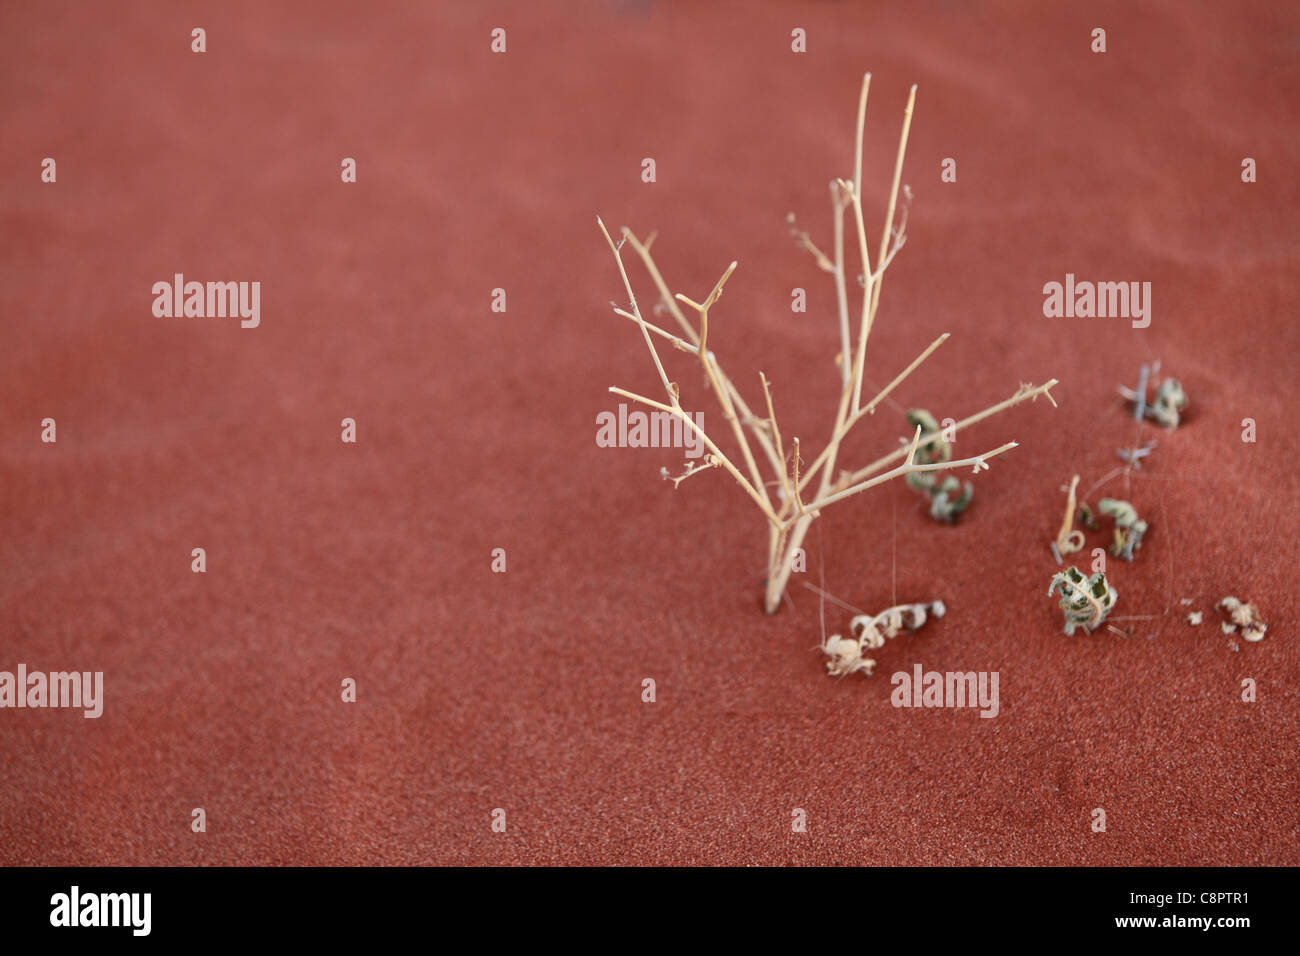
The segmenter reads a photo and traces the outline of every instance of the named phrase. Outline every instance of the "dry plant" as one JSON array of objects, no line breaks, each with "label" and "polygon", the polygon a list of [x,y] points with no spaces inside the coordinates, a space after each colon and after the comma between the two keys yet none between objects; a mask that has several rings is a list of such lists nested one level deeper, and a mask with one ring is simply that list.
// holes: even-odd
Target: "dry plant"
[{"label": "dry plant", "polygon": [[[615,305],[614,312],[639,327],[665,393],[665,402],[612,386],[608,391],[679,418],[709,448],[705,463],[687,470],[674,484],[703,470],[725,469],[761,511],[768,527],[765,609],[770,615],[779,608],[796,556],[811,525],[826,507],[890,480],[910,474],[970,466],[974,472],[988,468],[987,460],[1018,446],[1014,441],[973,457],[955,461],[924,462],[917,459],[918,452],[941,439],[940,431],[923,437],[919,425],[909,443],[857,469],[836,470],[840,447],[852,429],[879,405],[950,336],[940,335],[875,396],[864,402],[862,393],[868,340],[878,308],[884,274],[906,241],[907,206],[912,193],[906,186],[900,215],[898,196],[916,89],[913,85],[905,112],[881,241],[874,270],[870,258],[860,190],[865,115],[870,82],[870,73],[863,78],[857,113],[854,178],[830,183],[833,218],[833,252],[828,256],[803,232],[794,232],[799,243],[833,279],[838,304],[841,393],[829,442],[805,467],[799,438],[793,436],[787,449],[775,416],[769,380],[759,371],[764,403],[756,415],[709,347],[709,314],[738,263],[732,262],[700,303],[669,289],[650,252],[654,236],[643,242],[625,227],[617,244],[598,217],[597,221],[613,253],[630,303],[629,310]],[[682,406],[679,385],[668,377],[656,346],[657,339],[698,358],[708,390],[715,396],[741,455],[737,465]],[[663,307],[678,324],[680,335],[647,322],[639,307],[621,255],[624,244],[630,245],[649,273]],[[850,285],[846,259],[845,215],[851,215],[862,267],[855,291],[861,293],[855,346],[851,346]],[[958,431],[1041,394],[1055,405],[1050,392],[1056,378],[1038,386],[1024,384],[1009,398],[957,422]],[[754,447],[775,473],[775,501],[759,467]],[[697,322],[689,322],[679,303],[693,311]]]},{"label": "dry plant", "polygon": [[941,618],[946,611],[943,601],[893,606],[875,615],[859,614],[850,620],[851,638],[843,638],[838,634],[827,637],[820,648],[830,659],[826,663],[829,676],[842,676],[858,671],[869,677],[874,673],[875,660],[866,656],[867,651],[882,648],[887,639],[891,639],[904,631],[916,631],[925,624],[929,617]]},{"label": "dry plant", "polygon": [[1248,642],[1257,642],[1262,640],[1267,630],[1267,624],[1262,620],[1258,608],[1253,604],[1249,604],[1229,595],[1216,604],[1216,608],[1225,614],[1228,619],[1222,623],[1224,633],[1234,633],[1239,626],[1242,631],[1242,635]]},{"label": "dry plant", "polygon": [[1065,513],[1056,540],[1049,545],[1058,565],[1063,565],[1063,557],[1078,552],[1085,546],[1086,540],[1084,533],[1075,528],[1076,514],[1079,511],[1076,492],[1080,477],[1077,473],[1072,478],[1069,488]]}]

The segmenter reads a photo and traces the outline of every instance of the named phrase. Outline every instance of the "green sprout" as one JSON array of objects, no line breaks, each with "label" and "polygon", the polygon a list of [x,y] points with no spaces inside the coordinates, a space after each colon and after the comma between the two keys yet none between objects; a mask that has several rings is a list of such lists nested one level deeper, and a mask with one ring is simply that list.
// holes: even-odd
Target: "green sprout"
[{"label": "green sprout", "polygon": [[1141,365],[1137,390],[1132,390],[1121,386],[1119,392],[1127,400],[1134,403],[1134,417],[1140,422],[1144,417],[1152,419],[1169,430],[1175,430],[1180,425],[1180,412],[1187,406],[1188,398],[1180,382],[1176,379],[1166,378],[1155,387],[1153,399],[1148,403],[1147,396],[1148,381],[1153,380],[1159,369],[1158,361],[1153,366]]},{"label": "green sprout", "polygon": [[1064,634],[1072,635],[1076,627],[1082,626],[1088,632],[1095,631],[1102,623],[1117,601],[1118,593],[1111,588],[1104,574],[1099,572],[1087,579],[1075,566],[1054,575],[1049,590],[1049,597],[1059,589],[1061,596],[1060,606],[1065,616]]},{"label": "green sprout", "polygon": [[1148,529],[1148,524],[1139,518],[1137,511],[1128,501],[1106,498],[1099,501],[1098,508],[1100,513],[1112,516],[1115,521],[1114,537],[1110,549],[1112,555],[1131,562],[1134,560],[1134,551],[1140,547],[1142,538]]},{"label": "green sprout", "polygon": [[[905,480],[911,488],[929,499],[931,517],[940,523],[954,524],[960,515],[969,505],[973,496],[973,487],[970,482],[963,483],[950,474],[940,479],[939,471],[918,471],[907,474]],[[918,448],[916,458],[917,464],[932,464],[950,461],[952,454],[951,444],[941,438]],[[921,438],[925,439],[940,431],[939,424],[929,411],[922,409],[911,409],[906,414],[907,420],[913,431],[919,426],[922,432]]]}]

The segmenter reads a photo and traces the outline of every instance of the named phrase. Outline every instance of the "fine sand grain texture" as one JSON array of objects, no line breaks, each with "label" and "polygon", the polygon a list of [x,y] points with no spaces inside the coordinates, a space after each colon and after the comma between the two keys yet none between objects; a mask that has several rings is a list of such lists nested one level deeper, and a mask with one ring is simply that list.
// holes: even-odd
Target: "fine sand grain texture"
[{"label": "fine sand grain texture", "polygon": [[[935,3],[798,3],[212,4],[22,4],[0,10],[0,323],[0,669],[103,671],[105,712],[0,709],[0,864],[1300,864],[1298,728],[1296,303],[1300,300],[1300,8],[1282,3]],[[710,470],[672,489],[681,451],[596,447],[596,414],[616,407],[610,384],[650,395],[659,382],[637,328],[609,311],[624,292],[595,218],[648,235],[671,287],[699,301],[733,259],[740,263],[709,318],[709,343],[755,408],[767,374],[784,434],[821,449],[839,396],[834,285],[787,233],[788,211],[820,242],[830,242],[829,181],[851,175],[857,87],[873,73],[864,152],[864,202],[874,255],[908,88],[919,85],[903,178],[914,190],[906,247],[891,266],[867,354],[866,379],[882,386],[943,331],[953,336],[844,446],[854,463],[894,450],[911,406],[958,418],[1053,376],[1059,409],[1028,403],[959,435],[954,458],[1019,441],[976,478],[974,503],[954,527],[937,525],[901,479],[834,506],[814,526],[782,611],[762,614],[765,527],[730,475]],[[1116,628],[1067,638],[1048,584],[1070,476],[1085,490],[1121,463],[1114,450],[1157,438],[1142,468],[1090,495],[1128,499],[1151,525],[1133,564],[1110,559]],[[874,651],[875,676],[826,677],[816,594],[825,589],[862,610],[941,598],[948,613]],[[917,666],[1000,674],[1000,713],[891,707],[891,675]],[[1042,287],[1071,273],[1082,280],[1151,282],[1153,321],[1044,317]],[[151,285],[173,277],[261,283],[261,320],[154,317]],[[1155,359],[1192,397],[1177,432],[1137,425],[1116,390]],[[1270,629],[1259,644],[1223,635],[1213,605],[1227,594],[1257,603]],[[688,355],[670,356],[685,396],[729,439]],[[844,633],[851,613],[827,604],[827,632]],[[508,29],[507,53],[490,52],[492,28]],[[790,312],[793,288],[808,289],[808,313]],[[40,182],[42,158],[57,159],[57,183]],[[342,158],[357,159],[357,183],[340,182]],[[207,29],[207,53],[190,52],[193,27]],[[939,181],[943,158],[957,159],[957,183]],[[790,52],[793,28],[807,30],[808,53]],[[1258,182],[1241,182],[1242,158],[1257,160]],[[632,264],[639,295],[653,306],[649,280]],[[1096,26],[1107,29],[1107,53],[1089,50]],[[57,444],[40,441],[44,418],[57,420]],[[357,422],[357,443],[340,441],[342,418]],[[641,182],[642,158],[656,159],[657,182]]]}]

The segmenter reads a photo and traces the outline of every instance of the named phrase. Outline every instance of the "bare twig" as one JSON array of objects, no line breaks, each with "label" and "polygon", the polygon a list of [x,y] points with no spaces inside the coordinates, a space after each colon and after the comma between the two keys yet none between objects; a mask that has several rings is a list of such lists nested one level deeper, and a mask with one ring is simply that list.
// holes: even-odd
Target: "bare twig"
[{"label": "bare twig", "polygon": [[[764,373],[760,369],[760,377],[762,384],[768,412],[768,420],[772,433],[772,439],[784,463],[785,457],[780,431],[774,411],[770,389],[770,384]],[[797,480],[792,485],[786,468],[781,468],[779,482],[784,500],[787,502],[797,497]]]},{"label": "bare twig", "polygon": [[981,455],[957,461],[934,462],[927,464],[908,463],[875,477],[853,484],[849,487],[821,498],[808,505],[806,510],[814,513],[829,505],[892,479],[913,472],[944,470],[970,465],[977,469],[987,469],[986,459],[994,457],[1018,446],[1017,442],[1010,442]]},{"label": "bare twig", "polygon": [[682,420],[685,425],[689,426],[719,460],[760,507],[769,520],[778,525],[780,520],[772,509],[770,503],[765,494],[755,489],[697,423],[677,404],[670,406],[641,395],[616,387],[609,387],[610,392],[672,414]]}]

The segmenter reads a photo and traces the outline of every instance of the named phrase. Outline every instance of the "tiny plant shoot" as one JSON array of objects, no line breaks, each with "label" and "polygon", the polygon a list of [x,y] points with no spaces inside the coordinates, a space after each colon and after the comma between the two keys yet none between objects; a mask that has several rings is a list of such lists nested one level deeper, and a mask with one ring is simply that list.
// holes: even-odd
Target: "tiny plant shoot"
[{"label": "tiny plant shoot", "polygon": [[1113,555],[1130,562],[1134,561],[1134,552],[1140,547],[1141,541],[1148,528],[1148,523],[1140,518],[1136,510],[1129,502],[1117,499],[1103,498],[1098,505],[1098,509],[1101,514],[1113,517],[1115,521],[1114,536],[1110,550]]},{"label": "tiny plant shoot", "polygon": [[1087,579],[1076,567],[1072,566],[1065,571],[1054,574],[1049,589],[1049,596],[1058,591],[1061,596],[1060,606],[1065,616],[1064,634],[1071,635],[1077,627],[1082,627],[1088,632],[1093,632],[1102,624],[1117,600],[1118,594],[1110,586],[1103,572],[1097,572]]},{"label": "tiny plant shoot", "polygon": [[[778,609],[793,569],[793,560],[811,525],[826,507],[897,477],[968,467],[974,472],[988,468],[987,460],[1016,447],[1015,441],[960,461],[932,460],[928,450],[942,439],[940,430],[924,434],[919,423],[910,442],[862,467],[837,469],[840,446],[854,426],[878,406],[950,336],[941,334],[874,397],[863,397],[864,371],[868,340],[877,311],[885,272],[906,241],[907,212],[912,192],[900,182],[917,87],[912,87],[905,112],[882,235],[874,268],[871,261],[860,191],[864,125],[871,76],[863,78],[858,105],[853,180],[837,179],[830,186],[833,215],[833,252],[827,256],[805,232],[794,232],[799,243],[833,279],[838,304],[840,397],[827,445],[805,466],[799,438],[791,436],[787,445],[776,419],[769,380],[759,371],[764,404],[756,411],[746,401],[710,346],[710,315],[737,263],[731,263],[702,302],[671,291],[649,251],[654,237],[643,241],[625,227],[616,243],[598,217],[597,222],[613,253],[630,307],[614,306],[614,313],[638,326],[665,394],[662,401],[612,386],[610,392],[679,418],[705,444],[709,455],[679,478],[714,469],[724,469],[760,511],[767,526],[767,570],[764,607],[769,615]],[[703,387],[714,394],[737,450],[729,456],[684,407],[678,383],[669,379],[655,341],[695,356],[703,370]],[[621,255],[625,244],[636,253],[655,285],[657,299],[679,328],[671,332],[648,322],[640,309]],[[1041,394],[1055,406],[1050,391],[1057,379],[1035,386],[1024,384],[1009,398],[957,422],[950,435]],[[852,282],[846,255],[846,217],[851,218],[861,276]],[[953,480],[945,490],[943,507],[955,517],[959,500]],[[855,325],[850,313],[850,285],[861,298]],[[759,458],[770,468],[775,480],[765,481]],[[689,321],[682,305],[695,315]],[[905,200],[899,209],[900,186]]]},{"label": "tiny plant shoot", "polygon": [[1180,426],[1182,410],[1187,406],[1188,398],[1180,382],[1168,377],[1156,385],[1153,400],[1147,398],[1148,385],[1159,373],[1160,362],[1156,362],[1153,366],[1141,365],[1137,390],[1132,390],[1120,385],[1119,393],[1127,401],[1132,402],[1135,420],[1141,421],[1145,418],[1152,419],[1169,430],[1175,430]]},{"label": "tiny plant shoot", "polygon": [[[906,475],[906,484],[924,496],[930,504],[930,516],[938,522],[952,524],[969,505],[973,495],[972,483],[968,481],[963,484],[951,475],[943,476],[936,472],[914,471]],[[917,462],[923,464],[950,461],[952,452],[950,443],[940,438],[929,443],[927,447],[918,446]],[[923,409],[915,409],[907,412],[908,426],[921,428],[923,441],[939,430],[939,424],[928,411]]]}]

